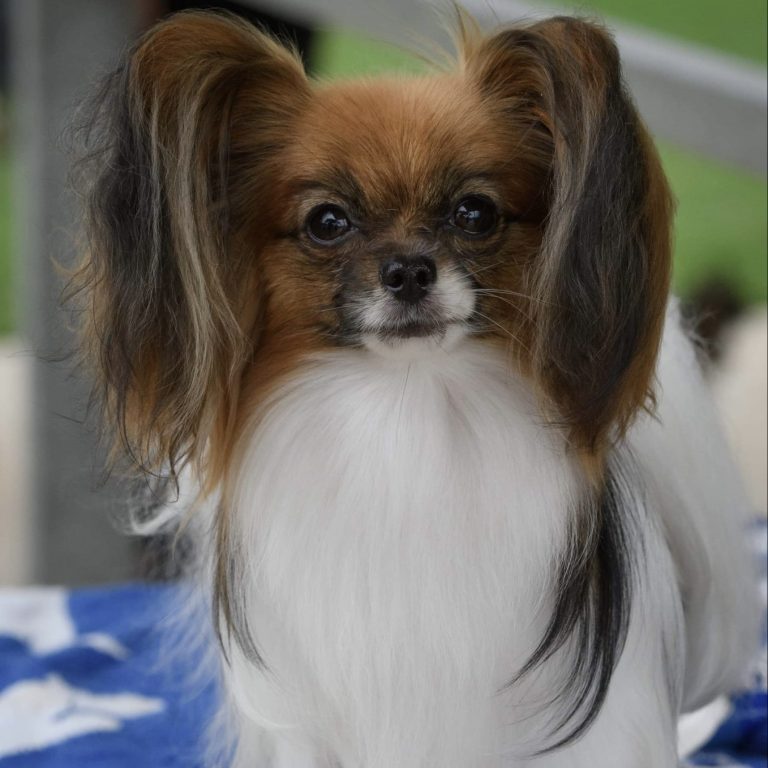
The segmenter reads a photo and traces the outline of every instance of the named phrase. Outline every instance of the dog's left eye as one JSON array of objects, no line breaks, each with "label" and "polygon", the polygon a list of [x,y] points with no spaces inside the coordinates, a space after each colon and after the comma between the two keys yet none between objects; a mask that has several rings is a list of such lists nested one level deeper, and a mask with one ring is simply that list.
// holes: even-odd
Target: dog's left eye
[{"label": "dog's left eye", "polygon": [[328,243],[338,239],[353,229],[347,214],[341,207],[331,204],[325,204],[314,209],[308,216],[306,227],[308,233],[313,240],[322,244]]},{"label": "dog's left eye", "polygon": [[466,233],[472,235],[482,235],[489,234],[495,227],[497,220],[497,211],[493,202],[487,198],[479,196],[471,196],[461,200],[456,206],[451,216],[451,224]]}]

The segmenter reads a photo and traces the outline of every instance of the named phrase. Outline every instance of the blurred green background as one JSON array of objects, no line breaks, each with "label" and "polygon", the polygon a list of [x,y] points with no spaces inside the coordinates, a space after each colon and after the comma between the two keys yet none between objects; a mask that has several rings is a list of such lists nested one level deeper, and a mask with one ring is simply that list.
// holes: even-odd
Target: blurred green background
[{"label": "blurred green background", "polygon": [[[765,302],[768,289],[766,246],[766,211],[768,207],[768,187],[766,181],[719,165],[668,144],[660,145],[665,166],[678,200],[674,277],[675,291],[687,298],[716,281],[729,288],[745,303]],[[604,16],[609,24],[612,19],[648,28],[665,35],[680,38],[760,64],[766,64],[767,5],[765,0],[683,0],[674,3],[669,0],[596,0],[589,4],[569,4],[577,13]],[[324,30],[318,35],[312,57],[317,74],[323,77],[341,77],[395,70],[420,71],[425,65],[401,51],[340,30]],[[3,140],[3,107],[0,103],[0,333],[11,331],[17,326],[19,266],[12,261],[14,235],[12,226],[15,216],[8,142]]]}]

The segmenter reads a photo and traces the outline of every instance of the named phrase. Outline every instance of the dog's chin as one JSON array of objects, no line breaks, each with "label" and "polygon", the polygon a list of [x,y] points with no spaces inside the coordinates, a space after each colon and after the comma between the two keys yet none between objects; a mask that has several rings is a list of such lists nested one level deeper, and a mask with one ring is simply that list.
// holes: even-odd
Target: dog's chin
[{"label": "dog's chin", "polygon": [[371,351],[386,358],[410,361],[448,352],[452,350],[466,334],[465,324],[458,322],[451,322],[446,324],[418,323],[410,323],[389,327],[385,326],[360,336],[364,346]]}]

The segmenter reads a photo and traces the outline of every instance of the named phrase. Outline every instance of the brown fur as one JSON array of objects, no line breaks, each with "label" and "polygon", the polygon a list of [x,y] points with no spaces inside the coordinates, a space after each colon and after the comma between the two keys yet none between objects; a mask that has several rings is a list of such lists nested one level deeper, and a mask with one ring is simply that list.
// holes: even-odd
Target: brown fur
[{"label": "brown fur", "polygon": [[263,315],[263,290],[254,257],[265,240],[258,223],[267,213],[276,150],[285,138],[283,125],[310,91],[296,56],[243,22],[199,14],[183,14],[158,26],[137,43],[124,65],[109,78],[97,99],[88,135],[89,165],[93,170],[86,222],[90,245],[73,284],[90,300],[85,329],[86,349],[108,412],[131,456],[143,470],[171,470],[188,461],[204,463],[211,436],[226,434],[234,416],[240,376],[252,354]]}]

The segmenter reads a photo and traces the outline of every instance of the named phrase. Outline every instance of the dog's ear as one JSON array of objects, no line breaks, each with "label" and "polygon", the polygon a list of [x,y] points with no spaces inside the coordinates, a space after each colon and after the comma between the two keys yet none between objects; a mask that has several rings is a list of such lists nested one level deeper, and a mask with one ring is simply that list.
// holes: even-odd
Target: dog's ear
[{"label": "dog's ear", "polygon": [[238,233],[264,206],[259,203],[270,198],[270,166],[310,90],[298,57],[247,23],[222,15],[192,13],[176,15],[148,32],[128,54],[123,64],[108,78],[86,123],[86,255],[73,284],[87,300],[86,347],[110,417],[137,463],[146,469],[171,468],[184,460],[200,458],[212,429],[227,407],[227,400],[252,344],[259,315],[259,284],[255,263],[259,242],[238,248]]},{"label": "dog's ear", "polygon": [[618,52],[610,36],[597,25],[564,16],[465,43],[465,68],[487,103],[522,136],[519,151],[549,152],[551,165],[548,190],[549,210],[540,254],[530,273],[532,331],[531,368],[540,385],[553,402],[577,449],[598,456],[607,442],[625,429],[637,410],[652,402],[653,375],[663,325],[670,270],[670,228],[673,205],[657,154],[623,84]]}]

